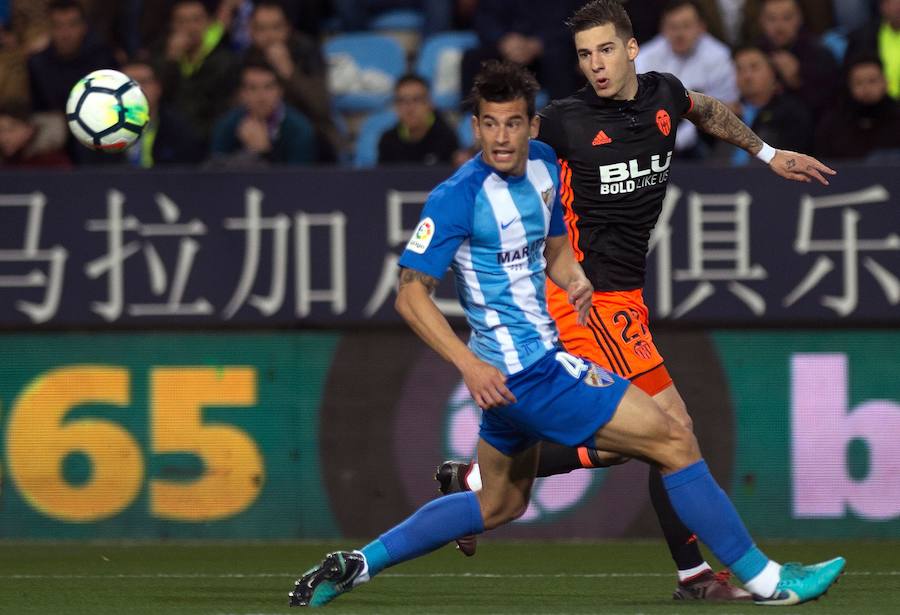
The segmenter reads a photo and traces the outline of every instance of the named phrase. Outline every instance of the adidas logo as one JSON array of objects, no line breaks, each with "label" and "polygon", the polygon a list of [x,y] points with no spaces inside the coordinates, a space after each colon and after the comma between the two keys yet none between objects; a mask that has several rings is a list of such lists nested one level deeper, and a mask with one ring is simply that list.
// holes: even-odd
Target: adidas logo
[{"label": "adidas logo", "polygon": [[597,134],[592,142],[592,146],[600,146],[612,143],[612,139],[601,129]]}]

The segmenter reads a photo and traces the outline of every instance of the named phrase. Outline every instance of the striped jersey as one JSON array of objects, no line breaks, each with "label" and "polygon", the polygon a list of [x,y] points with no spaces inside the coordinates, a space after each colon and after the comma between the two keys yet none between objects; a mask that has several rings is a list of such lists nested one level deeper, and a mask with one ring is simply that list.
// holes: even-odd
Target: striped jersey
[{"label": "striped jersey", "polygon": [[555,346],[558,333],[548,312],[545,299],[545,259],[543,253],[546,237],[566,234],[559,197],[559,170],[553,149],[540,141],[530,141],[526,173],[519,177],[496,172],[478,154],[432,191],[425,204],[421,220],[400,259],[400,265],[440,279],[449,266],[454,272],[458,296],[472,331],[468,347],[479,357],[507,374],[514,374],[530,366]]}]

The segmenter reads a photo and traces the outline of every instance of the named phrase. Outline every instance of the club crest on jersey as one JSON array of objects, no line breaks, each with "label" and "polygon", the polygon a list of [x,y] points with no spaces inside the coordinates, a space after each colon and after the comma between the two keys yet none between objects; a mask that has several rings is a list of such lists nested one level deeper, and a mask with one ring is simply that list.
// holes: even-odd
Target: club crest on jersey
[{"label": "club crest on jersey", "polygon": [[670,116],[666,110],[661,109],[656,112],[656,123],[661,133],[665,136],[669,136],[672,127],[671,122]]},{"label": "club crest on jersey", "polygon": [[554,189],[552,185],[546,190],[541,192],[541,198],[544,204],[548,209],[552,209],[552,204],[554,193]]},{"label": "club crest on jersey", "polygon": [[434,235],[435,229],[434,221],[429,216],[421,221],[408,243],[406,248],[411,251],[422,255],[427,249]]},{"label": "club crest on jersey", "polygon": [[604,388],[612,385],[615,381],[612,375],[602,368],[592,363],[588,369],[583,381],[590,386],[600,388]]}]

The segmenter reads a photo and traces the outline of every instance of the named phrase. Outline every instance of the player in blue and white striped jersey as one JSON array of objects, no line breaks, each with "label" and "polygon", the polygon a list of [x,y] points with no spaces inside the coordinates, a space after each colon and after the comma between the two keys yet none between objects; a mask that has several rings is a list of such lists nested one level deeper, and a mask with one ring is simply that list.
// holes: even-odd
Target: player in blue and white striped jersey
[{"label": "player in blue and white striped jersey", "polygon": [[[844,569],[842,557],[811,567],[781,567],[758,550],[729,500],[710,474],[691,430],[667,414],[650,396],[621,378],[555,347],[556,333],[544,300],[545,274],[566,291],[583,325],[594,289],[576,260],[564,231],[557,192],[557,168],[552,148],[528,139],[538,134],[534,99],[539,86],[528,72],[512,63],[488,63],[475,80],[473,127],[482,144],[482,152],[433,192],[425,206],[424,215],[402,258],[397,310],[425,342],[459,369],[468,388],[483,411],[478,447],[483,489],[438,497],[358,551],[339,551],[327,555],[322,563],[304,573],[291,593],[291,606],[322,606],[387,568],[434,550],[450,541],[510,522],[525,513],[536,472],[541,440],[601,450],[650,461],[660,468],[669,497],[678,515],[749,588],[771,604],[792,604],[821,595]],[[430,296],[448,266],[453,268],[463,306],[473,332],[469,347],[459,339]]]}]

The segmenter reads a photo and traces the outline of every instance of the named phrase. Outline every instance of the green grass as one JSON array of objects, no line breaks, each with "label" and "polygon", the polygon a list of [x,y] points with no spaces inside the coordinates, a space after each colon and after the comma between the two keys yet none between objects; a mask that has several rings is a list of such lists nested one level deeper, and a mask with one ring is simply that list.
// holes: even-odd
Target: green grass
[{"label": "green grass", "polygon": [[[348,545],[301,543],[0,543],[0,613],[24,614],[269,614],[298,612],[287,608],[287,594],[299,573],[318,561],[327,550]],[[508,543],[483,541],[476,557],[467,560],[448,547],[426,557],[391,569],[328,606],[328,613],[555,613],[673,614],[758,612],[758,607],[673,602],[671,596],[675,578],[662,542],[556,543]],[[847,574],[823,600],[800,607],[806,613],[897,613],[900,602],[900,542],[836,542],[772,543],[763,545],[769,554],[781,560],[819,561],[841,553],[849,559]]]}]

